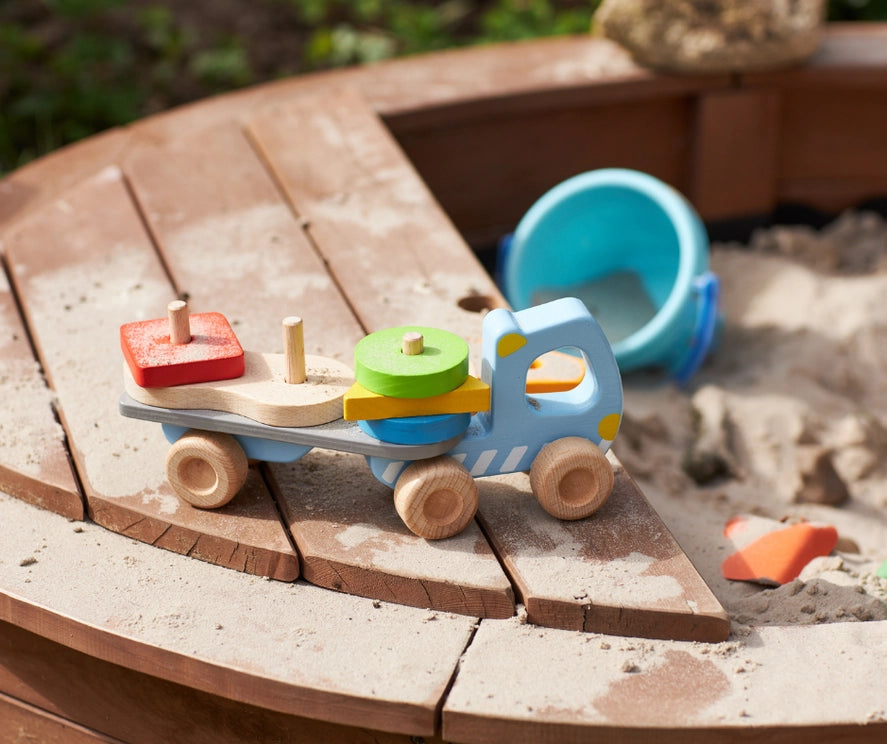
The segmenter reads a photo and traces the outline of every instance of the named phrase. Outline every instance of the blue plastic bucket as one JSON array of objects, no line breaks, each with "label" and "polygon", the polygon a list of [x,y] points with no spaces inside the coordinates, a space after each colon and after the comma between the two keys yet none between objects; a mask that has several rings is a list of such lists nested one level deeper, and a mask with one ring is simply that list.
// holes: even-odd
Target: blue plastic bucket
[{"label": "blue plastic bucket", "polygon": [[606,333],[622,372],[651,367],[663,368],[680,382],[688,380],[702,363],[714,339],[718,323],[718,280],[709,269],[709,240],[704,226],[690,203],[672,188],[649,174],[627,169],[601,169],[577,175],[559,184],[540,198],[523,217],[501,255],[501,277],[506,298],[517,310],[558,297],[575,295],[585,302]]}]

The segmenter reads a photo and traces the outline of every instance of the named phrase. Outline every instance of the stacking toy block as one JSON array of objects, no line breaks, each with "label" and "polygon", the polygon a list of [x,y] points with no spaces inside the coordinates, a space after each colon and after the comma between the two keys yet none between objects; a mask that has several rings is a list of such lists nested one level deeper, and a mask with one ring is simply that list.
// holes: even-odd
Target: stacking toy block
[{"label": "stacking toy block", "polygon": [[837,530],[831,525],[804,522],[787,526],[761,517],[741,515],[730,520],[724,528],[724,536],[738,548],[722,562],[722,573],[726,579],[752,581],[765,584],[782,585],[795,579],[812,559],[827,555],[835,548],[838,538]]},{"label": "stacking toy block", "polygon": [[581,357],[554,350],[540,356],[531,364],[527,374],[526,390],[528,394],[536,394],[552,392],[560,392],[572,389],[581,383],[586,371],[584,362]]},{"label": "stacking toy block", "polygon": [[490,410],[490,386],[474,376],[469,375],[463,384],[451,392],[426,398],[394,398],[371,392],[359,383],[355,383],[347,392],[344,399],[344,419],[349,420],[370,420],[416,416],[428,416],[440,414],[450,414],[471,413]]},{"label": "stacking toy block", "polygon": [[[462,385],[468,377],[468,346],[464,339],[450,332],[432,328],[411,326],[387,329],[370,334],[359,341],[355,348],[355,380],[368,390],[379,395],[397,398],[425,398],[450,392]],[[406,337],[421,336],[418,348],[404,351]]]},{"label": "stacking toy block", "polygon": [[163,387],[236,378],[244,373],[244,352],[233,330],[224,315],[214,312],[194,314],[190,316],[190,341],[173,344],[170,340],[170,324],[167,318],[131,322],[120,326],[120,340],[123,354],[135,382],[143,388]]},{"label": "stacking toy block", "polygon": [[460,436],[469,426],[471,417],[468,413],[425,416],[414,416],[373,420],[360,420],[358,425],[365,433],[383,442],[404,445],[418,445],[439,443]]}]

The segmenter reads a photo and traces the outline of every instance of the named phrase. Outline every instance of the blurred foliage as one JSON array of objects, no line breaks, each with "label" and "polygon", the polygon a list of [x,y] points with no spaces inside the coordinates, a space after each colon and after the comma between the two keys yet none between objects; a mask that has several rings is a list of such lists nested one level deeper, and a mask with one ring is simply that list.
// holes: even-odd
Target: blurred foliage
[{"label": "blurred foliage", "polygon": [[[61,145],[175,105],[256,82],[309,71],[465,45],[588,31],[597,0],[255,0],[3,0],[0,4],[0,175]],[[887,0],[829,0],[829,18],[844,20],[887,19]]]},{"label": "blurred foliage", "polygon": [[887,21],[887,0],[828,0],[828,20],[837,21]]}]

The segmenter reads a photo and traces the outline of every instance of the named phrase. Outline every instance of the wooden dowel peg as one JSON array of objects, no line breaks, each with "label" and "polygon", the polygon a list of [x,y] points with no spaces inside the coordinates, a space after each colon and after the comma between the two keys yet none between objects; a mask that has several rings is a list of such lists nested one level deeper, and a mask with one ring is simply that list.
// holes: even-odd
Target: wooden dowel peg
[{"label": "wooden dowel peg", "polygon": [[422,334],[418,332],[406,332],[402,338],[402,353],[409,356],[422,354],[424,350],[424,339]]},{"label": "wooden dowel peg", "polygon": [[286,363],[286,374],[285,381],[290,384],[304,383],[307,377],[304,346],[303,323],[302,318],[295,316],[287,316],[283,321],[284,352]]},{"label": "wooden dowel peg", "polygon": [[168,303],[168,312],[170,336],[170,343],[174,345],[179,345],[188,344],[191,340],[189,313],[188,307],[186,302],[181,300],[175,300]]}]

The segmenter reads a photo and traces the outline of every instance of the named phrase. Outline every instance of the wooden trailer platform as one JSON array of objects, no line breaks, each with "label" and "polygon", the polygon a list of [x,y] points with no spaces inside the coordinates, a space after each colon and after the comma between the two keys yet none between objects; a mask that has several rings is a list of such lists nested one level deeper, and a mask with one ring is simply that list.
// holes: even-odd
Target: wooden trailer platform
[{"label": "wooden trailer platform", "polygon": [[[654,733],[668,741],[736,741],[767,733],[798,741],[868,740],[886,725],[865,718],[872,696],[823,699],[816,720],[786,718],[768,706],[768,679],[735,680],[728,616],[665,525],[615,457],[616,487],[602,511],[585,521],[558,523],[534,502],[525,474],[481,480],[478,520],[457,537],[433,543],[414,537],[399,521],[388,490],[374,480],[362,457],[317,449],[295,464],[254,464],[243,492],[219,511],[198,511],[177,499],[163,476],[167,444],[158,426],[117,414],[123,383],[119,325],[162,314],[169,300],[186,296],[194,311],[224,311],[245,349],[280,351],[280,319],[294,314],[305,318],[305,351],[350,363],[354,344],[368,332],[409,322],[460,333],[477,354],[482,313],[505,302],[471,248],[491,245],[547,187],[581,170],[616,165],[647,171],[683,190],[707,220],[762,219],[786,200],[832,211],[887,193],[887,26],[833,27],[819,55],[805,68],[751,76],[670,77],[640,69],[609,41],[575,38],[466,50],[287,80],[215,98],[111,131],[41,159],[0,181],[0,535],[0,741],[260,741],[499,742],[645,740]],[[851,674],[850,661],[882,666],[887,656],[882,622],[846,627],[848,659],[819,644],[817,628],[760,628],[753,651],[787,662],[813,647]],[[628,675],[608,649],[644,646],[645,639],[665,639],[664,664]],[[846,139],[849,112],[861,122]]]}]

